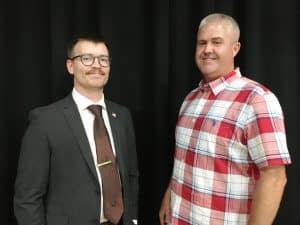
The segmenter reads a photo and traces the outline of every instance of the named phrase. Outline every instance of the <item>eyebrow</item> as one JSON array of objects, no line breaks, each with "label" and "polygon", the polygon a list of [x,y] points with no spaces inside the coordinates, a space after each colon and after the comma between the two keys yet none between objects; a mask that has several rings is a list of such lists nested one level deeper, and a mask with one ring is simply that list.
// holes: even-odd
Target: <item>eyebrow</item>
[{"label": "eyebrow", "polygon": [[213,37],[213,38],[206,40],[208,39],[200,39],[196,41],[201,42],[205,42],[210,40],[214,41],[219,40],[224,40],[224,38],[220,37]]},{"label": "eyebrow", "polygon": [[223,38],[221,37],[216,37],[212,38],[212,40],[223,40]]}]

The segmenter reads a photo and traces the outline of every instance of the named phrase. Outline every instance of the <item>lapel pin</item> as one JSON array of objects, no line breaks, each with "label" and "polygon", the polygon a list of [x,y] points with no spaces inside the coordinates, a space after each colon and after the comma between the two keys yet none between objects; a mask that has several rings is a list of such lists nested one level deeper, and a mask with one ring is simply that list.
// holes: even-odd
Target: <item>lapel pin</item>
[{"label": "lapel pin", "polygon": [[112,117],[116,118],[117,117],[116,113],[112,113]]}]

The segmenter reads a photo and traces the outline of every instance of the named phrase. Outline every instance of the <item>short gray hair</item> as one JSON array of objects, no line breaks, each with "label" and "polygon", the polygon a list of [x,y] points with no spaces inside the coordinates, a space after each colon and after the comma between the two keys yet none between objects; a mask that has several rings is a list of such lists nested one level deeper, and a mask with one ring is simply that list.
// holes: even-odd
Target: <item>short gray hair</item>
[{"label": "short gray hair", "polygon": [[234,18],[228,15],[219,13],[213,13],[203,18],[200,23],[198,30],[199,30],[206,25],[213,22],[222,22],[229,26],[234,33],[234,41],[238,41],[239,39],[240,33],[240,29],[238,24]]}]

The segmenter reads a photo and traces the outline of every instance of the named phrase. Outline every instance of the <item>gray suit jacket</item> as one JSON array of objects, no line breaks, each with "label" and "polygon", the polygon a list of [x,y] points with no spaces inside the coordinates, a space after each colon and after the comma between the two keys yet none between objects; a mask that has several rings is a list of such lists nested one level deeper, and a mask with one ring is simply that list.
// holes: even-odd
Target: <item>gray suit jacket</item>
[{"label": "gray suit jacket", "polygon": [[[47,106],[34,109],[30,114],[30,124],[23,138],[15,186],[14,205],[15,215],[19,225],[94,225],[99,224],[100,204],[101,195],[96,171],[87,137],[76,105],[71,94],[64,99]],[[112,131],[123,190],[124,208],[123,221],[124,225],[132,225],[132,219],[137,219],[138,193],[138,171],[134,131],[131,116],[128,110],[124,107],[109,101],[106,101]]]}]

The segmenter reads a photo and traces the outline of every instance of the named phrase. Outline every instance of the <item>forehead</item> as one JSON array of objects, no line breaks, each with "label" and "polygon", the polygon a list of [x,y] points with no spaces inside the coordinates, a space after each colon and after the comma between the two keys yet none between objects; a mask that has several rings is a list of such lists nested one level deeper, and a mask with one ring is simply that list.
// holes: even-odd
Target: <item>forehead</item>
[{"label": "forehead", "polygon": [[86,53],[98,55],[108,55],[108,50],[106,46],[103,42],[97,42],[97,43],[90,41],[83,40],[76,43],[76,45],[74,47],[74,52],[77,54],[86,54]]},{"label": "forehead", "polygon": [[206,40],[218,38],[226,39],[231,38],[232,35],[231,35],[229,27],[226,23],[218,22],[212,22],[205,25],[198,30],[197,37],[198,40]]}]

